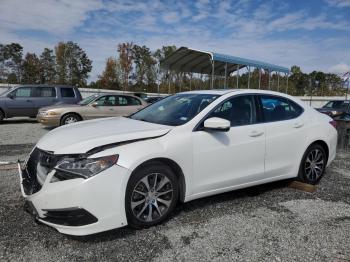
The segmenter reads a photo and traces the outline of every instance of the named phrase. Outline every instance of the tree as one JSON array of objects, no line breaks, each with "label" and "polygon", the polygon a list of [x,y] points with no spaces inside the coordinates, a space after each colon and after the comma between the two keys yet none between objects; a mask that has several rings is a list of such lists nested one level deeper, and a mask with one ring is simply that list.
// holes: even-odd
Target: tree
[{"label": "tree", "polygon": [[27,53],[23,62],[22,67],[22,80],[21,82],[25,84],[31,84],[40,83],[40,78],[41,68],[40,59],[33,53]]},{"label": "tree", "polygon": [[156,61],[151,52],[149,48],[145,46],[141,46],[135,45],[133,47],[133,57],[135,65],[136,77],[137,85],[141,87],[147,85],[149,86],[155,83],[156,76],[156,72],[155,67]]},{"label": "tree", "polygon": [[161,72],[160,67],[160,62],[171,55],[177,49],[176,46],[172,45],[173,46],[162,46],[162,48],[155,51],[154,56],[156,58],[157,62],[157,67],[156,71],[158,72],[157,76],[160,86],[160,91],[162,92],[166,92],[170,93],[171,89],[171,83],[174,82],[174,73],[170,71],[165,72]]},{"label": "tree", "polygon": [[118,68],[118,62],[115,58],[111,57],[109,57],[106,61],[106,65],[102,75],[99,76],[98,84],[104,88],[109,89],[118,89],[119,85]]},{"label": "tree", "polygon": [[132,69],[133,55],[132,48],[133,50],[133,44],[132,42],[128,42],[126,43],[122,43],[118,45],[119,59],[122,72],[123,85],[123,89],[124,91],[128,89],[129,79],[130,74]]},{"label": "tree", "polygon": [[23,53],[23,48],[20,44],[16,43],[10,43],[12,44],[4,45],[0,44],[0,80],[3,79],[7,79],[8,75],[11,74],[11,80],[17,83],[19,83],[21,79],[21,69]]},{"label": "tree", "polygon": [[52,49],[45,48],[41,55],[40,56],[40,62],[41,66],[40,77],[41,83],[45,84],[48,83],[53,83],[55,82],[56,74],[56,68],[55,57]]},{"label": "tree", "polygon": [[88,57],[84,50],[80,48],[78,44],[69,41],[65,43],[61,42],[55,47],[56,59],[56,67],[58,78],[58,83],[62,84],[66,84],[82,86],[86,86],[86,81],[92,69],[92,61]]}]

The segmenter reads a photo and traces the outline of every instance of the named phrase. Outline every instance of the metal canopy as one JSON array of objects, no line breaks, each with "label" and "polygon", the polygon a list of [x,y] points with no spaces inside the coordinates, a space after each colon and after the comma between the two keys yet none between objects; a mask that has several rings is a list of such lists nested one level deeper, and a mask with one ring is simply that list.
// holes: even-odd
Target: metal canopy
[{"label": "metal canopy", "polygon": [[[287,68],[271,64],[254,60],[216,53],[203,51],[185,47],[181,47],[165,59],[161,61],[161,68],[167,70],[192,73],[221,75],[225,74],[225,68],[228,75],[235,71],[244,67],[254,67],[267,70],[270,72],[274,71],[289,74],[289,69]],[[215,64],[215,67],[212,65]]]}]

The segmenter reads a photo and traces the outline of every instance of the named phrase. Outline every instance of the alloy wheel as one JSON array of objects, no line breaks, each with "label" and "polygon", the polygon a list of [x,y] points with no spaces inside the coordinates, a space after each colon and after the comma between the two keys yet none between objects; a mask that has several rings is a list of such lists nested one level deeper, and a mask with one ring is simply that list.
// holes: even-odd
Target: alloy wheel
[{"label": "alloy wheel", "polygon": [[317,181],[322,175],[324,170],[325,162],[324,153],[323,155],[322,151],[316,148],[310,151],[305,159],[304,170],[306,177],[311,181]]},{"label": "alloy wheel", "polygon": [[70,116],[65,119],[64,124],[69,124],[73,123],[78,122],[78,119],[77,118],[73,116]]},{"label": "alloy wheel", "polygon": [[136,185],[133,190],[131,197],[131,208],[134,215],[137,219],[143,222],[152,222],[161,218],[166,214],[170,207],[173,201],[174,191],[173,185],[169,178],[164,175],[160,173],[151,173],[142,178]]}]

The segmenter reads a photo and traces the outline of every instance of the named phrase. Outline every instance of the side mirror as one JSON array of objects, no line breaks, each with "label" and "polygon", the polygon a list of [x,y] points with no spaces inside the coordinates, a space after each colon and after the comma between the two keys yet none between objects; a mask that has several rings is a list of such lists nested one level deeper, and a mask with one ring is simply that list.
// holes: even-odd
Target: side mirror
[{"label": "side mirror", "polygon": [[212,117],[204,121],[204,130],[211,131],[217,131],[226,132],[230,130],[230,121],[229,121],[225,119],[216,117]]},{"label": "side mirror", "polygon": [[92,107],[97,107],[98,106],[98,102],[94,102],[92,103],[91,104]]},{"label": "side mirror", "polygon": [[14,99],[15,97],[13,93],[11,93],[6,96],[10,98],[10,99]]}]

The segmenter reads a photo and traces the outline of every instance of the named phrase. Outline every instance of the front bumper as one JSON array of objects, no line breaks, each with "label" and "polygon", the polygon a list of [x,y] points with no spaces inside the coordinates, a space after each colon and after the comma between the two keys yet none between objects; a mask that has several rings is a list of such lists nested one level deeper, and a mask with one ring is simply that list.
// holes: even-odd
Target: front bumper
[{"label": "front bumper", "polygon": [[40,114],[38,114],[36,118],[38,122],[42,124],[47,126],[51,126],[55,127],[60,125],[60,116],[44,116]]},{"label": "front bumper", "polygon": [[127,225],[124,204],[125,191],[129,170],[119,166],[115,165],[93,177],[86,179],[81,178],[55,182],[50,182],[55,172],[54,170],[50,172],[41,188],[37,188],[32,195],[28,189],[26,183],[28,183],[25,172],[20,165],[18,165],[22,195],[25,197],[31,207],[31,212],[36,218],[39,221],[55,228],[62,233],[72,235],[87,235],[100,232]]}]

